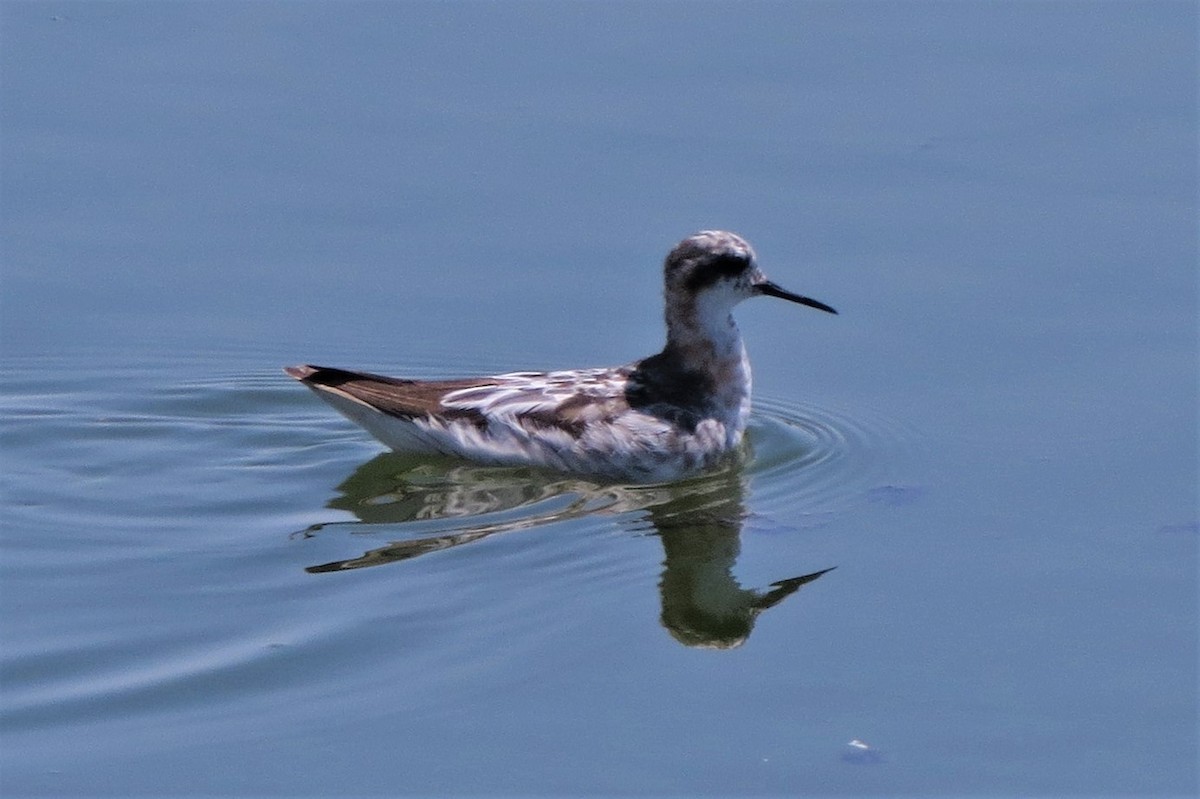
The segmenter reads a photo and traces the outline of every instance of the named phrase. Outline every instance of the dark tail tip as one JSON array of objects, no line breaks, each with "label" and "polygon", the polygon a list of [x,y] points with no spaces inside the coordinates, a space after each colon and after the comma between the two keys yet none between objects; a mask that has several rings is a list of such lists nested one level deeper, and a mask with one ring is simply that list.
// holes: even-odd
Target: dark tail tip
[{"label": "dark tail tip", "polygon": [[301,381],[305,380],[315,373],[317,369],[308,365],[298,365],[284,368],[285,373],[294,378]]}]

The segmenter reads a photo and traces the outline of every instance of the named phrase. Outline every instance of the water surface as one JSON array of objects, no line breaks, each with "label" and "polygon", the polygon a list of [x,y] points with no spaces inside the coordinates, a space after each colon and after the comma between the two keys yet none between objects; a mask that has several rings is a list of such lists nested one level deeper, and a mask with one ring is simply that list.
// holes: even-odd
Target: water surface
[{"label": "water surface", "polygon": [[[0,790],[12,795],[809,794],[1190,795],[1197,791],[1197,599],[1196,10],[1190,3],[423,4],[10,2],[0,6],[2,518],[0,572]],[[424,377],[623,363],[661,346],[659,264],[671,244],[705,226],[733,229],[749,237],[773,280],[839,308],[838,318],[760,299],[737,310],[755,366],[756,404],[743,463],[681,484],[636,487],[390,454],[279,371],[301,361]]]}]

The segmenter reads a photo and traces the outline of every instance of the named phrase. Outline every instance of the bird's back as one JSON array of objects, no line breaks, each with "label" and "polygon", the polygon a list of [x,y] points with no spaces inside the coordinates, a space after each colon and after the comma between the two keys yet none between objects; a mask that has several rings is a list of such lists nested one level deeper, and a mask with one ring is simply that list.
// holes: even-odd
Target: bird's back
[{"label": "bird's back", "polygon": [[356,423],[396,451],[443,454],[498,464],[528,464],[603,477],[643,482],[673,479],[711,464],[729,449],[730,437],[724,421],[704,414],[701,406],[678,394],[678,384],[669,383],[676,394],[662,395],[642,362],[633,366],[551,372],[520,372],[480,378],[420,381],[314,366],[292,367],[287,371]]}]

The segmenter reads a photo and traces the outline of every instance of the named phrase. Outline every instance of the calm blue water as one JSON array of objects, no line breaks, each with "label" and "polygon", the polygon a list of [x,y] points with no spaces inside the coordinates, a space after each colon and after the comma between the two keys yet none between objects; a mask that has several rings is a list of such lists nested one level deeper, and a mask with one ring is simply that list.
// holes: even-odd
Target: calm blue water
[{"label": "calm blue water", "polygon": [[[2,544],[0,563],[0,789],[5,795],[796,794],[1188,795],[1197,792],[1197,10],[1193,3],[798,3],[794,4],[8,3],[0,5]],[[672,243],[702,227],[732,228],[750,239],[773,280],[838,307],[838,318],[762,300],[738,308],[756,371],[756,407],[745,464],[673,486],[631,487],[389,454],[278,370],[303,361],[425,377],[628,362],[661,346],[659,263]]]}]

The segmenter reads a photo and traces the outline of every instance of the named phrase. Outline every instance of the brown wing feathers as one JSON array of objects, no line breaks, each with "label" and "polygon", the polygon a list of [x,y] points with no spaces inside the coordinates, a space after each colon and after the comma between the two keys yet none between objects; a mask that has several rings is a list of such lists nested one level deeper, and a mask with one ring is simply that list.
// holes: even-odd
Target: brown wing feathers
[{"label": "brown wing feathers", "polygon": [[289,375],[312,387],[334,390],[372,406],[385,413],[402,418],[409,418],[435,415],[450,418],[470,418],[480,422],[485,421],[480,414],[469,410],[443,408],[441,398],[450,391],[496,384],[483,379],[425,380],[410,380],[319,366],[303,365],[285,369]]}]

